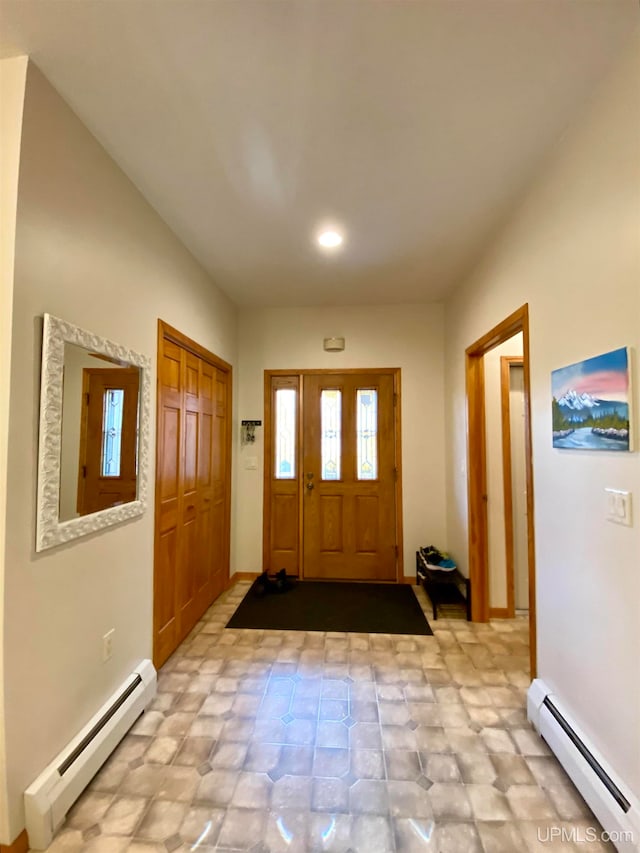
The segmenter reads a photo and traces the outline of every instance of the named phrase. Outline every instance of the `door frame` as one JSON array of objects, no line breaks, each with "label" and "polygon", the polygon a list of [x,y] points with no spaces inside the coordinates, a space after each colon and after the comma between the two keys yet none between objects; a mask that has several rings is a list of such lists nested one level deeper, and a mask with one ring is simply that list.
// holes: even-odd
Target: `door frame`
[{"label": "door frame", "polygon": [[465,350],[466,366],[467,450],[468,466],[468,546],[469,574],[472,592],[472,621],[484,622],[489,621],[487,485],[484,355],[519,332],[523,333],[523,350],[526,476],[527,498],[527,548],[529,583],[529,629],[530,673],[532,680],[537,675],[535,533],[534,510],[534,487],[532,453],[530,373],[529,311],[527,302],[472,344]]},{"label": "door frame", "polygon": [[297,377],[299,390],[298,398],[296,444],[296,464],[298,488],[298,559],[300,580],[304,579],[303,544],[303,499],[301,459],[302,449],[304,407],[303,398],[303,380],[306,375],[385,374],[393,376],[395,451],[395,466],[397,473],[395,480],[395,528],[397,548],[396,561],[396,583],[404,581],[403,526],[402,497],[402,443],[401,420],[401,368],[348,368],[316,369],[264,370],[264,453],[263,476],[263,571],[268,568],[271,545],[271,487],[273,464],[272,405],[271,382],[273,376]]},{"label": "door frame", "polygon": [[158,456],[160,449],[158,426],[160,422],[161,410],[160,375],[159,366],[161,362],[163,341],[168,341],[195,355],[228,375],[228,381],[226,407],[225,464],[225,488],[223,562],[222,570],[226,588],[229,582],[230,562],[231,519],[231,502],[232,426],[233,422],[232,408],[233,372],[232,365],[214,354],[164,321],[159,318],[157,325],[156,390],[156,430],[154,502],[154,561],[153,584],[153,659],[156,666],[165,662],[157,660],[155,644],[156,638],[156,617],[155,606],[157,583],[157,565],[159,545],[159,526],[160,518],[159,483],[157,475],[158,467]]},{"label": "door frame", "polygon": [[510,396],[510,371],[512,366],[523,367],[523,356],[502,356],[500,360],[501,392],[501,419],[504,506],[505,534],[505,548],[507,591],[507,618],[515,618],[515,548],[513,506],[512,468],[511,425]]}]

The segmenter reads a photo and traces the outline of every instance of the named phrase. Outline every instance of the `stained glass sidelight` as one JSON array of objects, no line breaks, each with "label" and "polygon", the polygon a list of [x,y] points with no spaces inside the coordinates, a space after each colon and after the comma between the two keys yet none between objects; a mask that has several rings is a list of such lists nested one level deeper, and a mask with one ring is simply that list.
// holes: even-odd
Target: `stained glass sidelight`
[{"label": "stained glass sidelight", "polygon": [[278,388],[275,393],[275,479],[294,479],[296,475],[296,390],[289,388]]},{"label": "stained glass sidelight", "polygon": [[121,465],[121,450],[124,396],[124,389],[110,389],[104,392],[103,410],[102,446],[101,463],[101,477],[119,477]]},{"label": "stained glass sidelight", "polygon": [[321,396],[321,480],[339,480],[341,476],[341,391],[337,389],[322,389]]},{"label": "stained glass sidelight", "polygon": [[378,476],[378,458],[377,435],[378,426],[377,405],[377,389],[358,389],[356,402],[357,416],[357,480],[375,480]]}]

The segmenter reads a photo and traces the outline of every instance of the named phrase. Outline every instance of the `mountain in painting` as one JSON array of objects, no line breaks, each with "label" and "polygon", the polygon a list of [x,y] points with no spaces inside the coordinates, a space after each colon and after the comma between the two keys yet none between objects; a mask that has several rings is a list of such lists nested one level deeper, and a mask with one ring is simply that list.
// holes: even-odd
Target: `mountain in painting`
[{"label": "mountain in painting", "polygon": [[567,409],[578,410],[586,408],[592,408],[599,405],[599,401],[594,397],[586,392],[581,394],[573,389],[571,389],[558,400],[559,405]]},{"label": "mountain in painting", "polygon": [[624,402],[600,399],[586,392],[580,393],[570,388],[564,395],[557,400],[559,410],[566,422],[573,424],[580,424],[586,421],[592,422],[611,417],[615,417],[628,420],[628,404]]}]

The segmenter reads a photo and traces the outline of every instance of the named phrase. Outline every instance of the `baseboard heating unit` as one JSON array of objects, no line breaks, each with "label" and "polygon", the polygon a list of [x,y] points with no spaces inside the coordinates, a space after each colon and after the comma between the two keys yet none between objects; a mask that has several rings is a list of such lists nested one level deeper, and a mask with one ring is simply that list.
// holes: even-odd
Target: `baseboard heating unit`
[{"label": "baseboard heating unit", "polygon": [[156,672],[150,660],[144,660],[80,732],[28,788],[25,793],[26,826],[31,849],[42,850],[49,846],[55,833],[64,820],[68,810],[154,696],[156,691]]},{"label": "baseboard heating unit", "polygon": [[640,803],[615,774],[600,754],[590,746],[558,698],[552,694],[543,680],[535,679],[528,690],[527,709],[528,718],[552,751],[600,823],[606,835],[620,853],[640,853]]}]

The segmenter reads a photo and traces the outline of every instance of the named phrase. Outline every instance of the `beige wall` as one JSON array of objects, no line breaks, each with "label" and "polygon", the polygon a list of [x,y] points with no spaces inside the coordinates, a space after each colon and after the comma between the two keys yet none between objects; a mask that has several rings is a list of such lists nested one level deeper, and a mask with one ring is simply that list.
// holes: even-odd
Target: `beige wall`
[{"label": "beige wall", "polygon": [[504,356],[521,356],[523,352],[522,332],[490,351],[484,358],[485,388],[487,485],[488,503],[487,507],[488,523],[489,579],[489,599],[490,607],[499,608],[507,608],[507,596],[504,501],[502,428],[501,409],[501,368],[500,359]]},{"label": "beige wall", "polygon": [[27,57],[0,60],[0,313],[0,843],[10,844],[8,821],[8,805],[5,748],[4,693],[4,589],[9,409],[11,330],[14,268],[14,251],[21,133],[27,63]]},{"label": "beige wall", "polygon": [[[394,306],[244,310],[240,312],[239,419],[264,419],[263,373],[265,369],[388,367],[400,367],[402,371],[402,429],[405,574],[415,574],[415,550],[419,545],[434,542],[446,547],[444,505],[444,455],[445,427],[443,419],[443,310],[440,304]],[[262,497],[263,429],[259,429],[256,443],[240,450],[236,476],[235,528],[237,536],[235,569],[239,571],[260,571],[262,564]],[[343,353],[325,353],[322,346],[323,338],[331,336],[346,337],[346,347]],[[246,457],[257,457],[257,468],[252,471],[245,468]]]},{"label": "beige wall", "polygon": [[[466,456],[465,426],[464,349],[526,301],[530,305],[533,456],[535,475],[535,504],[539,675],[555,690],[586,734],[636,795],[640,795],[640,571],[640,519],[629,529],[604,520],[604,487],[627,489],[640,501],[640,453],[567,452],[551,448],[550,374],[553,369],[627,344],[634,348],[636,368],[640,334],[640,46],[637,32],[630,50],[595,95],[586,115],[570,129],[480,266],[448,303],[446,325],[448,456],[448,523],[450,547],[463,549],[467,543],[466,475],[460,472]],[[633,412],[638,419],[637,395]]]},{"label": "beige wall", "polygon": [[[17,224],[11,381],[8,486],[12,499],[7,511],[7,555],[5,585],[5,669],[7,754],[9,783],[10,834],[15,837],[23,827],[22,791],[119,685],[141,659],[150,656],[152,641],[153,506],[143,517],[41,554],[34,554],[36,458],[42,314],[46,311],[152,357],[152,386],[154,390],[158,316],[232,363],[236,361],[236,315],[230,304],[33,65],[29,67],[24,116]],[[113,659],[101,663],[102,634],[115,628]],[[155,398],[153,394],[150,476],[152,484],[155,441]]]}]

